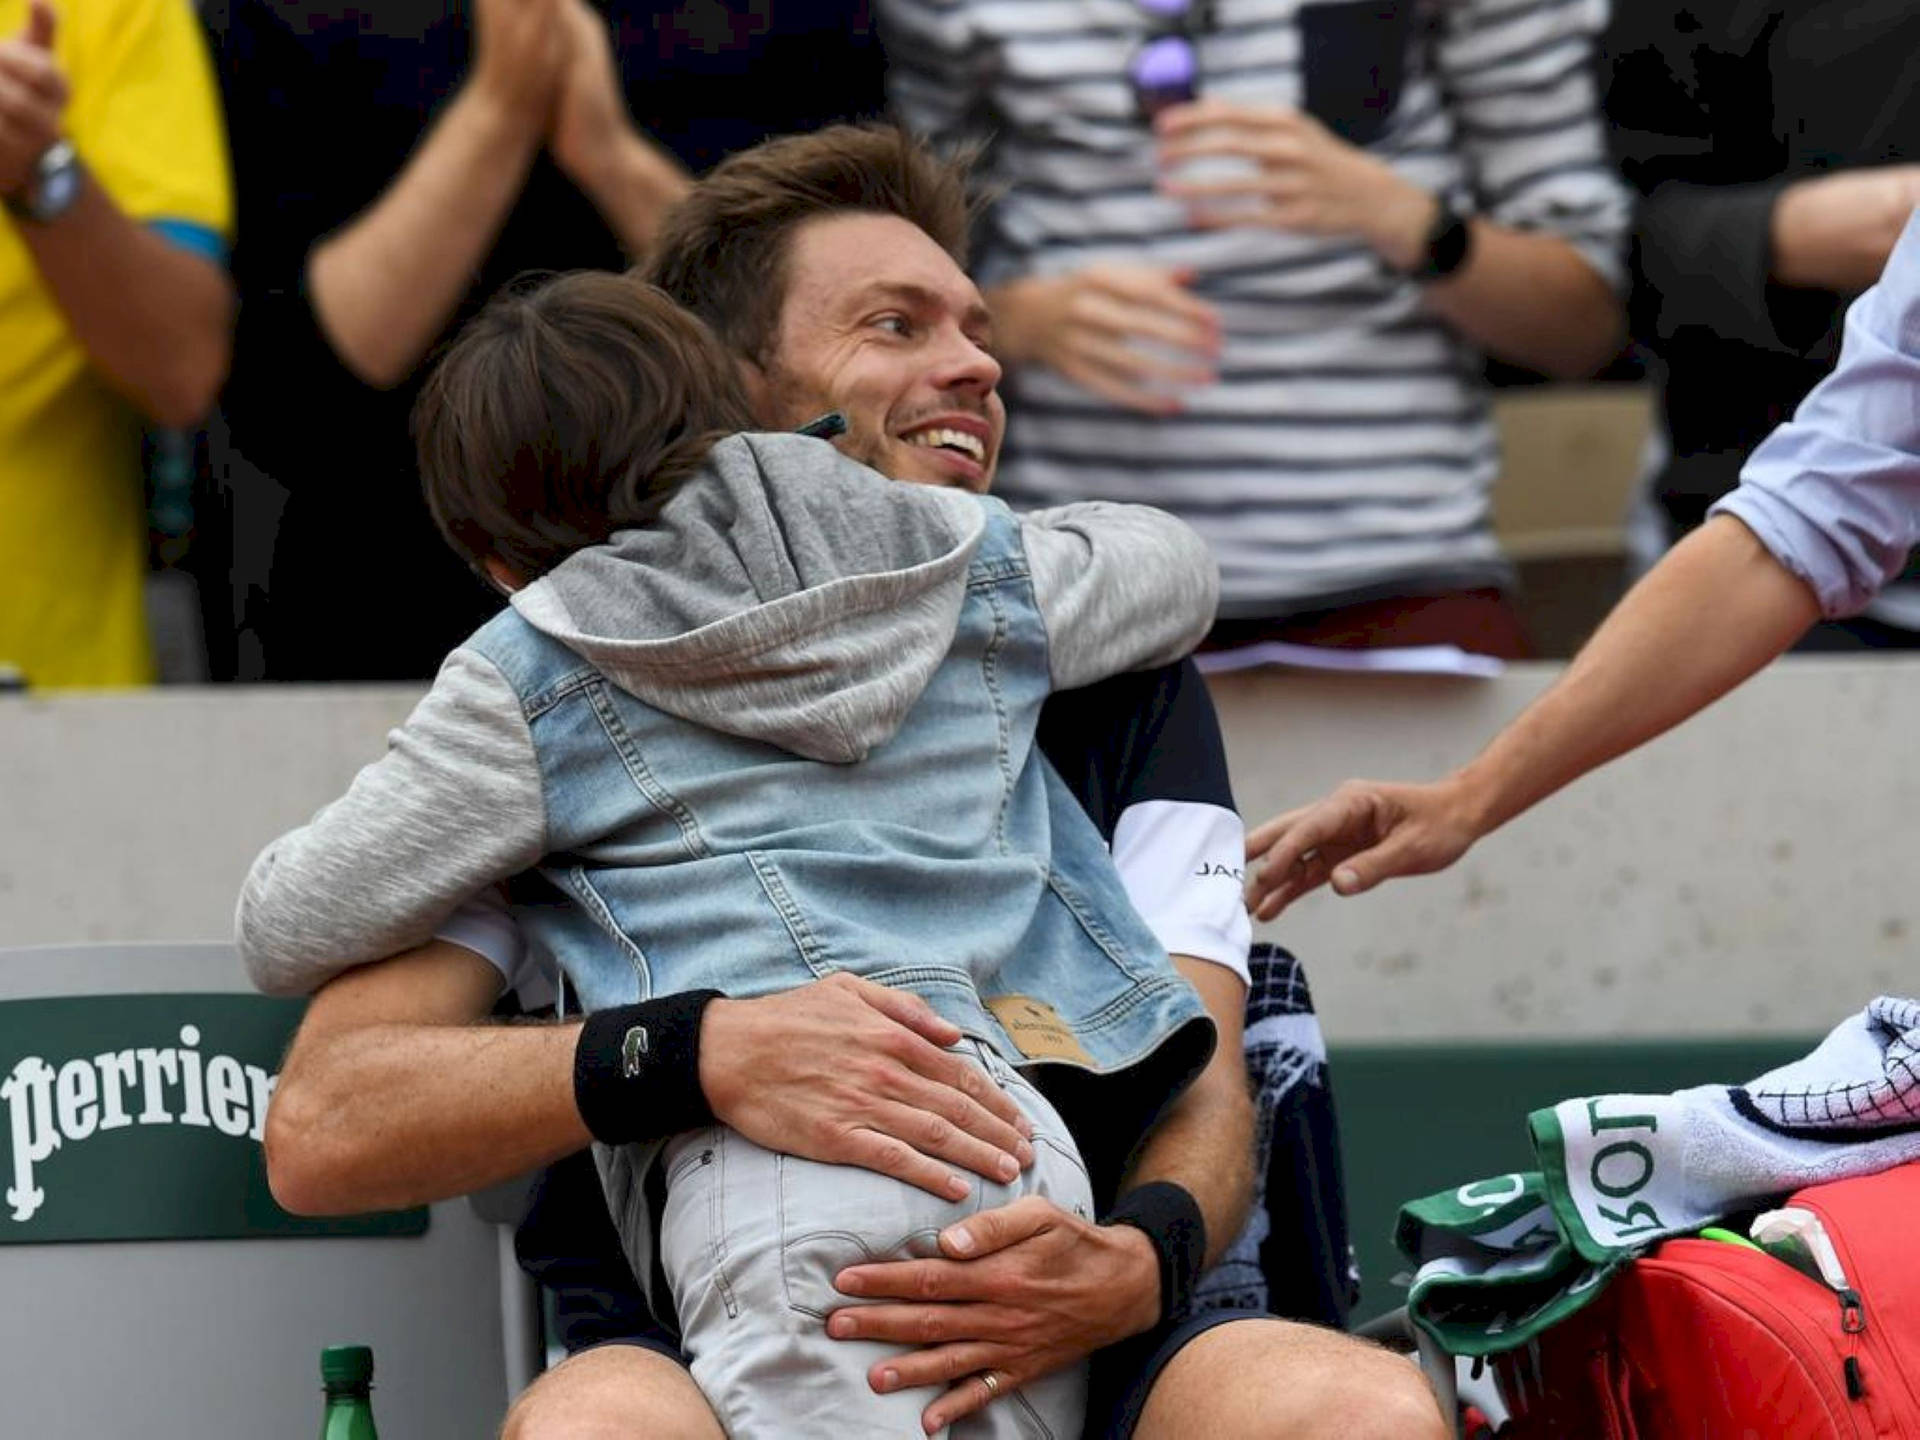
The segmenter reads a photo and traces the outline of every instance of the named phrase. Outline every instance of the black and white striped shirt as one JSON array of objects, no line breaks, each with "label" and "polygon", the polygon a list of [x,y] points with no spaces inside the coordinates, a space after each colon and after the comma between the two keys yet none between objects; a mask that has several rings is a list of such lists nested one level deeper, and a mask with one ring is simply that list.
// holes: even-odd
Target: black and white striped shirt
[{"label": "black and white striped shirt", "polygon": [[[1252,229],[1191,230],[1180,205],[1157,191],[1152,136],[1136,112],[1124,67],[1151,27],[1138,0],[878,0],[892,101],[902,121],[940,142],[989,135],[984,179],[1000,188],[979,257],[983,284],[1029,273],[1061,274],[1098,262],[1146,262],[1192,269],[1195,293],[1218,309],[1225,333],[1218,384],[1188,393],[1179,416],[1152,417],[1111,405],[1039,366],[1008,379],[1010,430],[997,488],[1018,505],[1093,497],[1156,503],[1184,517],[1207,538],[1221,566],[1223,616],[1276,616],[1374,596],[1500,584],[1508,577],[1489,524],[1499,447],[1476,352],[1422,307],[1420,292],[1357,240]],[[1245,103],[1300,106],[1306,93],[1299,14],[1310,6],[1381,54],[1370,62],[1399,82],[1368,149],[1418,185],[1506,226],[1559,233],[1616,285],[1628,215],[1624,191],[1609,169],[1590,70],[1607,0],[1216,0],[1216,28],[1199,39],[1202,94]]]}]

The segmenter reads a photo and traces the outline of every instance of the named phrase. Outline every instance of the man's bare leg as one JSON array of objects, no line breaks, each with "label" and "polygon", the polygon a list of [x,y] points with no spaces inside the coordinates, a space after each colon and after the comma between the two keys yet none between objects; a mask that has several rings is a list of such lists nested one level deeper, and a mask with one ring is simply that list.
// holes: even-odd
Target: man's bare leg
[{"label": "man's bare leg", "polygon": [[606,1344],[571,1357],[538,1378],[515,1402],[504,1423],[500,1440],[724,1440],[723,1431],[685,1367],[656,1351],[634,1345]]},{"label": "man's bare leg", "polygon": [[1332,1331],[1278,1320],[1250,1319],[1219,1325],[1200,1334],[1168,1362],[1155,1383],[1135,1431],[1135,1440],[1178,1440],[1198,1434],[1233,1436],[1237,1440],[1442,1440],[1451,1435],[1429,1386],[1416,1366],[1404,1356]]}]

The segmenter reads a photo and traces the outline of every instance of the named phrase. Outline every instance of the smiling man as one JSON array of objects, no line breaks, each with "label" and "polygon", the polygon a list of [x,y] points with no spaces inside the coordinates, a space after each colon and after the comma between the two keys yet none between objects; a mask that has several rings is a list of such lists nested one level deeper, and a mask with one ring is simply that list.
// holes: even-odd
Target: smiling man
[{"label": "smiling man", "polygon": [[[1211,1063],[1177,1102],[1060,1064],[1037,1076],[1079,1140],[1105,1224],[1035,1200],[977,1214],[943,1234],[941,1258],[843,1271],[840,1289],[863,1302],[830,1318],[830,1335],[895,1347],[867,1376],[876,1389],[929,1388],[924,1426],[936,1433],[992,1405],[1008,1423],[1019,1387],[1094,1354],[1090,1435],[1166,1436],[1207,1426],[1230,1436],[1438,1436],[1441,1418],[1411,1365],[1330,1333],[1247,1313],[1188,1314],[1192,1278],[1237,1233],[1247,1204],[1252,1122],[1239,1050],[1247,935],[1233,868],[1239,836],[1210,707],[1188,667],[1126,678],[1048,702],[1040,742],[1112,846],[1130,897],[1214,1016],[1222,1039]],[[467,923],[425,950],[342,976],[317,997],[283,1072],[267,1139],[277,1193],[301,1209],[354,1209],[452,1194],[561,1157],[594,1137],[582,1113],[620,1114],[627,1129],[665,1135],[718,1118],[769,1146],[942,1187],[956,1165],[985,1175],[1011,1142],[998,1097],[972,1092],[940,1047],[957,1039],[905,998],[841,977],[763,1000],[660,1001],[652,1054],[610,1094],[583,1094],[601,1083],[578,1024],[501,1028],[474,1023],[524,961],[510,933]],[[1005,427],[985,305],[962,269],[968,214],[963,177],[891,131],[841,129],[762,146],[719,167],[663,225],[651,278],[710,323],[742,358],[761,422],[789,428],[836,408],[849,420],[840,448],[899,480],[987,489]],[[718,1436],[718,1427],[666,1335],[637,1319],[536,1383],[507,1422],[510,1436]]]}]

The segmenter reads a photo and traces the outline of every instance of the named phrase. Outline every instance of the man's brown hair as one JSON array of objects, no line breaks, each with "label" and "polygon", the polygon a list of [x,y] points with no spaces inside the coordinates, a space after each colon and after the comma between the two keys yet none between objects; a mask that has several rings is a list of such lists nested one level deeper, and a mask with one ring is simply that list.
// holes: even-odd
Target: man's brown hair
[{"label": "man's brown hair", "polygon": [[676,486],[698,466],[715,439],[754,427],[736,362],[703,323],[658,290],[628,276],[586,271],[514,287],[494,299],[459,333],[430,374],[413,412],[415,439],[428,506],[445,539],[477,569],[492,555],[530,581],[578,550],[652,518]]},{"label": "man's brown hair", "polygon": [[898,216],[923,230],[964,269],[973,210],[968,193],[969,155],[944,160],[895,126],[870,124],[834,126],[806,135],[776,139],[730,157],[699,182],[664,218],[645,271],[646,278],[707,322],[737,355],[764,364],[776,333],[787,290],[786,259],[792,233],[807,221],[836,214],[865,213]]}]

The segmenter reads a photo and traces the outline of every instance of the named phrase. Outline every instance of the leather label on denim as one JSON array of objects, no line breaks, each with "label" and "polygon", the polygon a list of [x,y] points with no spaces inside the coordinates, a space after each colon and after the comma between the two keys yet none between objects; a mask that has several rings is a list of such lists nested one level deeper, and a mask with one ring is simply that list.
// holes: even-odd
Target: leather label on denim
[{"label": "leather label on denim", "polygon": [[985,999],[984,1003],[999,1021],[1017,1048],[1029,1059],[1063,1060],[1090,1067],[1095,1063],[1051,1004],[1025,995],[1011,994]]}]

